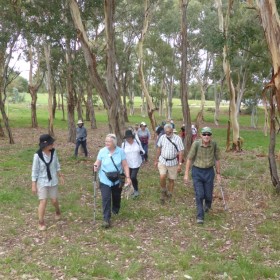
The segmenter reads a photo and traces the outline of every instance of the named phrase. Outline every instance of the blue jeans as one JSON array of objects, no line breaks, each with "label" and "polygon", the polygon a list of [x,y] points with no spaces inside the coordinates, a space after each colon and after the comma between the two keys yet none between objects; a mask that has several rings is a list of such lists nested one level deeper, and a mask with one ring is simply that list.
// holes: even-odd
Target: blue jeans
[{"label": "blue jeans", "polygon": [[197,211],[197,219],[204,219],[204,211],[203,204],[205,201],[205,207],[206,207],[210,209],[212,204],[212,199],[214,184],[214,180],[215,174],[214,169],[213,167],[207,168],[200,168],[193,166],[192,169],[192,176],[195,194]]},{"label": "blue jeans", "polygon": [[144,156],[143,154],[142,157],[142,161],[147,161],[148,159],[148,143],[142,143],[141,141],[141,146],[142,144],[143,149],[145,152]]},{"label": "blue jeans", "polygon": [[100,182],[100,187],[102,199],[103,216],[103,220],[109,222],[111,217],[111,208],[112,206],[112,211],[116,214],[119,212],[121,204],[121,196],[122,188],[119,188],[119,184],[118,184],[114,186],[110,187]]},{"label": "blue jeans", "polygon": [[88,155],[87,146],[87,142],[86,140],[82,141],[78,140],[76,142],[75,152],[75,156],[79,155],[78,154],[78,150],[80,145],[82,145],[83,149],[85,153],[85,157],[89,156]]},{"label": "blue jeans", "polygon": [[137,176],[139,169],[140,168],[129,168],[130,172],[130,176],[134,190],[137,191],[138,191],[138,181]]}]

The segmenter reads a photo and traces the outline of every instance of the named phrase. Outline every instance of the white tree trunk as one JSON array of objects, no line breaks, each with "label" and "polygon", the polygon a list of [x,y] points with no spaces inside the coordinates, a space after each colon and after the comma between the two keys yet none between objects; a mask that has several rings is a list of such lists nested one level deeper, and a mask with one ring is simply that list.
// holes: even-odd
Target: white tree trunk
[{"label": "white tree trunk", "polygon": [[[228,87],[230,94],[230,118],[232,129],[232,140],[233,148],[236,149],[238,148],[238,140],[240,136],[239,133],[239,125],[236,112],[237,108],[236,103],[236,92],[232,81],[231,74],[231,69],[230,64],[228,58],[228,49],[227,42],[225,42],[225,44],[223,48],[223,69],[225,74]],[[228,6],[227,11],[225,18],[224,18],[222,10],[222,1],[220,0],[216,0],[217,9],[218,9],[219,24],[219,28],[221,32],[223,32],[225,38],[227,41],[228,33],[228,29],[230,17],[231,9],[232,11],[233,0],[229,0],[228,2]]]}]

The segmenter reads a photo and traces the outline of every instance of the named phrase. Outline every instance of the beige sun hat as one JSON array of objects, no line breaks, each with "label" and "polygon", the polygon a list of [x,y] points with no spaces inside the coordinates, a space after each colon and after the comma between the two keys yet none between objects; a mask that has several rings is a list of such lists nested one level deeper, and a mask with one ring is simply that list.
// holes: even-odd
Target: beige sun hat
[{"label": "beige sun hat", "polygon": [[83,124],[84,122],[82,120],[78,120],[77,124]]}]

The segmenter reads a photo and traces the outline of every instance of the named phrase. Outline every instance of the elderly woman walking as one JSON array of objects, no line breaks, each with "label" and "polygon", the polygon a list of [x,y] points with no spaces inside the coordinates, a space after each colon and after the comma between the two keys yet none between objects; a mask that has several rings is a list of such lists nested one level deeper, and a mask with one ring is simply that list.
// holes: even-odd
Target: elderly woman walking
[{"label": "elderly woman walking", "polygon": [[108,134],[105,139],[105,146],[99,151],[96,162],[94,164],[94,171],[98,172],[100,183],[100,187],[102,199],[103,215],[103,227],[108,229],[111,225],[110,218],[111,220],[111,211],[114,214],[118,214],[121,206],[121,196],[122,188],[118,174],[124,173],[126,178],[126,184],[131,184],[131,180],[129,174],[129,169],[124,151],[119,147],[117,147],[117,137],[113,134]]}]

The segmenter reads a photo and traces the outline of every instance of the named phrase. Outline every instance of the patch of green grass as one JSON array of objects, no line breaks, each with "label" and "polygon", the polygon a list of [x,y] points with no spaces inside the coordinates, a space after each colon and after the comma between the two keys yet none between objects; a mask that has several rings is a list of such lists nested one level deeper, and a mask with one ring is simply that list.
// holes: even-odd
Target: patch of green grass
[{"label": "patch of green grass", "polygon": [[[44,100],[39,107],[38,114],[40,129],[36,130],[26,130],[30,125],[30,108],[11,104],[10,116],[16,138],[24,141],[11,145],[1,141],[0,152],[1,175],[0,180],[0,226],[1,230],[0,243],[4,253],[0,259],[0,276],[4,279],[20,279],[24,275],[33,279],[114,279],[118,280],[133,279],[185,279],[186,274],[195,279],[275,279],[279,278],[279,230],[280,226],[277,219],[279,215],[279,199],[272,185],[268,168],[267,153],[268,138],[264,136],[260,128],[255,130],[249,128],[250,116],[241,115],[241,135],[244,139],[244,153],[226,153],[224,148],[226,137],[227,111],[222,109],[220,119],[220,127],[213,127],[214,137],[218,142],[222,152],[222,167],[223,185],[228,196],[229,211],[225,213],[221,199],[216,199],[213,204],[213,211],[205,216],[205,223],[201,227],[196,225],[196,212],[193,189],[191,185],[187,187],[183,184],[183,175],[179,175],[175,185],[174,201],[163,206],[159,203],[160,193],[159,173],[152,164],[155,153],[154,143],[150,143],[150,162],[141,168],[138,176],[140,195],[138,199],[123,199],[119,215],[112,217],[112,228],[106,231],[101,228],[102,218],[101,192],[97,189],[96,210],[96,221],[93,225],[93,202],[92,165],[98,150],[104,144],[104,138],[107,133],[107,113],[103,110],[95,110],[99,129],[89,131],[91,139],[88,145],[94,157],[88,159],[72,157],[74,146],[68,144],[65,135],[67,131],[67,123],[61,120],[61,112],[56,112],[55,129],[58,135],[58,152],[66,182],[64,186],[59,185],[62,220],[58,222],[53,220],[54,208],[49,202],[46,213],[47,232],[42,233],[37,231],[37,216],[38,198],[31,195],[31,168],[33,155],[37,148],[39,133],[47,127],[47,112]],[[181,106],[174,101],[173,116],[178,129],[182,122]],[[136,116],[129,117],[130,125],[143,120],[149,123],[148,117],[141,117],[140,109],[136,108]],[[205,119],[212,127],[213,113],[206,111]],[[193,121],[198,111],[198,107],[191,107]],[[166,118],[156,112],[155,115],[158,122]]]}]

